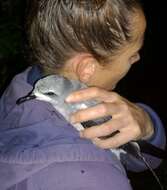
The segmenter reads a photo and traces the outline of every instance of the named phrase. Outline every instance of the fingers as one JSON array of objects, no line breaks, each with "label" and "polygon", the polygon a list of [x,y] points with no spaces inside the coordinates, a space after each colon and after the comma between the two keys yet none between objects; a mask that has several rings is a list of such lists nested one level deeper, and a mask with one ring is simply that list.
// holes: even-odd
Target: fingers
[{"label": "fingers", "polygon": [[132,140],[133,140],[134,136],[128,132],[129,133],[120,133],[122,132],[118,133],[114,136],[110,138],[103,140],[99,139],[101,138],[96,138],[93,140],[92,141],[95,145],[103,149],[109,149],[113,148],[111,149],[117,148],[127,143]]},{"label": "fingers", "polygon": [[84,101],[92,99],[99,101],[101,101],[112,102],[116,100],[116,99],[119,95],[113,92],[111,92],[104,90],[100,88],[94,87],[90,87],[90,88],[79,90],[74,92],[69,95],[66,99],[67,102],[72,102],[70,103],[75,102]]},{"label": "fingers", "polygon": [[[112,119],[100,125],[90,127],[86,129],[81,132],[81,137],[86,138],[92,140],[94,144],[104,149],[117,148],[122,145],[132,140],[136,140],[140,139],[145,136],[149,133],[150,135],[150,130],[152,126],[150,121],[147,117],[145,113],[136,105],[130,102],[116,93],[114,92],[109,92],[105,90],[94,87],[84,89],[74,92],[67,98],[67,102],[75,102],[86,101],[91,99],[96,100],[101,102],[101,103],[93,107],[81,110],[73,114],[71,119],[72,123],[78,123],[108,116],[112,116]],[[108,136],[114,133],[115,135],[111,137]],[[103,139],[99,137],[107,137],[107,138]],[[116,134],[115,132],[120,132]]]},{"label": "fingers", "polygon": [[83,109],[79,111],[78,111],[71,115],[71,122],[74,123],[80,123],[86,121],[92,120],[97,118],[101,118],[106,116],[110,116],[115,117],[119,114],[119,106],[117,106],[113,103],[114,104],[108,103],[103,103],[96,105],[96,106],[85,109]]},{"label": "fingers", "polygon": [[93,126],[84,130],[85,131],[81,131],[80,136],[83,138],[91,139],[93,140],[94,138],[103,137],[110,135],[117,131],[123,127],[121,122],[119,120],[115,119],[111,119],[110,121],[106,122],[105,123],[101,125]]}]

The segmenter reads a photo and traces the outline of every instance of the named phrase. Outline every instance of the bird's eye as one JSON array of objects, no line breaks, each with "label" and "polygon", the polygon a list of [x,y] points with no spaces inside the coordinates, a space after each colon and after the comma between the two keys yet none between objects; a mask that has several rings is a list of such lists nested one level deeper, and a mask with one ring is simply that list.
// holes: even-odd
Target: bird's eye
[{"label": "bird's eye", "polygon": [[50,91],[50,92],[43,93],[46,95],[52,96],[57,94],[55,94],[55,93]]}]

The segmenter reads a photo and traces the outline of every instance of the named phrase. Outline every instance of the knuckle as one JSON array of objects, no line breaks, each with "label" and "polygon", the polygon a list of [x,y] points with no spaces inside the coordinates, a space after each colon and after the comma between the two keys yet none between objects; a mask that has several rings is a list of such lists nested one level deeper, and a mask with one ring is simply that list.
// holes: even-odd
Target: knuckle
[{"label": "knuckle", "polygon": [[93,141],[94,144],[100,148],[105,149],[107,148],[105,141],[106,140],[102,140],[98,139],[99,140]]},{"label": "knuckle", "polygon": [[92,135],[89,131],[85,130],[84,133],[84,137],[88,139],[91,139],[92,137]]},{"label": "knuckle", "polygon": [[106,124],[106,133],[110,134],[110,133],[114,132],[112,130],[112,126],[110,124]]},{"label": "knuckle", "polygon": [[82,112],[79,112],[75,114],[75,119],[78,121],[82,119]]},{"label": "knuckle", "polygon": [[120,99],[120,96],[115,92],[111,92],[112,95],[114,100],[116,100]]},{"label": "knuckle", "polygon": [[121,144],[119,140],[117,139],[116,138],[114,142],[112,142],[112,148],[116,148],[120,146]]},{"label": "knuckle", "polygon": [[108,149],[109,148],[104,142],[100,142],[98,146],[103,149]]},{"label": "knuckle", "polygon": [[103,149],[118,148],[121,144],[119,140],[115,139],[114,138],[114,142],[113,139],[111,142],[111,139],[106,139],[108,140],[103,140],[98,143],[98,146]]},{"label": "knuckle", "polygon": [[96,96],[100,93],[100,89],[97,87],[92,87],[92,89],[91,89],[95,96]]},{"label": "knuckle", "polygon": [[132,114],[127,114],[125,118],[124,116],[124,120],[125,120],[127,125],[131,125],[132,123],[132,125],[136,123],[134,123],[134,118],[130,115]]},{"label": "knuckle", "polygon": [[[129,116],[125,116],[127,117],[122,117],[119,123],[119,125],[126,127],[127,126],[131,124],[131,118],[130,120]],[[121,124],[122,124],[123,125],[121,125]]]},{"label": "knuckle", "polygon": [[108,107],[106,103],[102,103],[100,106],[100,110],[102,114],[106,114],[108,111]]},{"label": "knuckle", "polygon": [[124,112],[128,113],[129,111],[128,105],[126,103],[122,102],[120,105],[120,109]]},{"label": "knuckle", "polygon": [[133,132],[134,130],[134,135],[137,136],[139,136],[141,132],[140,128],[141,127],[138,126],[134,127]]}]

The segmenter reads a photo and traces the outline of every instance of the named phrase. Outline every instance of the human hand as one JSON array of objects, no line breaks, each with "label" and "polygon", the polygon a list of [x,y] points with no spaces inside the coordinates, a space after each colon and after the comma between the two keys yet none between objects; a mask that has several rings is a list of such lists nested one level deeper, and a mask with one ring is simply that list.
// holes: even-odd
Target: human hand
[{"label": "human hand", "polygon": [[[141,108],[137,105],[120,96],[120,95],[114,92],[110,92],[103,89],[98,88],[94,87],[89,88],[80,90],[72,93],[66,100],[66,101],[71,103],[83,101],[92,99],[102,102],[94,107],[89,108],[80,110],[75,113],[71,115],[71,123],[79,123],[90,120],[96,119],[102,117],[108,116],[112,116],[112,119],[100,125],[90,127],[80,132],[80,137],[90,139],[95,144],[99,147],[106,149],[117,148],[122,145],[128,143],[129,141],[133,141],[141,139],[147,139],[153,135],[154,131],[151,120],[148,114]],[[105,139],[99,138],[110,135],[118,130],[120,132],[112,137]]]}]

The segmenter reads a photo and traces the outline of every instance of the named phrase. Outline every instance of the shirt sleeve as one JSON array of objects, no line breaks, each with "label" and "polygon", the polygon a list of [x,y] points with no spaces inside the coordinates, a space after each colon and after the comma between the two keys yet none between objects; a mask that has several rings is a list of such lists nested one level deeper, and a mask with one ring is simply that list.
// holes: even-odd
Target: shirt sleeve
[{"label": "shirt sleeve", "polygon": [[[165,149],[166,143],[166,139],[165,130],[161,120],[157,114],[153,109],[146,105],[142,103],[137,103],[137,105],[144,109],[149,115],[153,123],[154,131],[154,132],[153,136],[146,140],[149,142],[149,143],[159,148],[164,149]],[[126,155],[123,159],[123,164],[125,165],[126,169],[135,172],[140,172],[146,170],[147,168],[143,162],[129,155]],[[157,168],[160,164],[162,160],[148,154],[142,154],[153,169]]]}]

